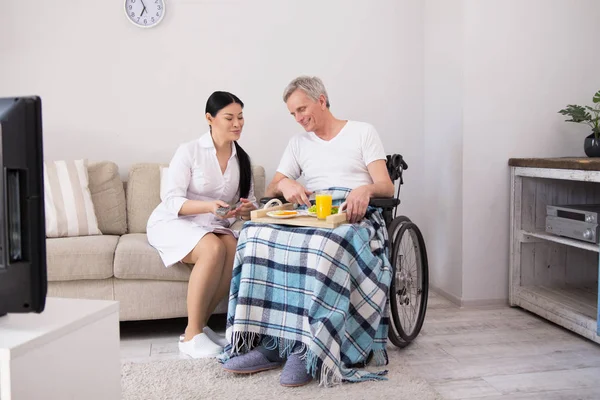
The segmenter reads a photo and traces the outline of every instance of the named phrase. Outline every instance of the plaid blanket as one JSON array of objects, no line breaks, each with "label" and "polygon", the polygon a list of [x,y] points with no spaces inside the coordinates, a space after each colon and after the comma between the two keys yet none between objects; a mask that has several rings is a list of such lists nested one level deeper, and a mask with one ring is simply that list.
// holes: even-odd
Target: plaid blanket
[{"label": "plaid blanket", "polygon": [[[226,333],[229,343],[221,357],[221,362],[246,352],[261,343],[271,349],[278,348],[281,355],[287,357],[292,351],[305,353],[308,372],[322,384],[328,385],[345,381],[383,380],[387,371],[370,372],[349,367],[353,364],[365,362],[372,350],[376,365],[387,365],[388,304],[387,299],[392,272],[388,257],[388,242],[387,231],[379,209],[369,207],[365,218],[358,224],[345,224],[333,229],[302,227],[246,222],[240,233],[235,260],[229,299]],[[349,193],[348,189],[332,188],[334,205],[339,205]]]}]

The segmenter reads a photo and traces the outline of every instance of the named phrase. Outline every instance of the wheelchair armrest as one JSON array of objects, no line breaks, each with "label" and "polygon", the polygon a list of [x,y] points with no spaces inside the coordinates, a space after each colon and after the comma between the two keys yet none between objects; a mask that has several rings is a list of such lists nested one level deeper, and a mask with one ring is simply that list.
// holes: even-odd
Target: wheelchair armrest
[{"label": "wheelchair armrest", "polygon": [[278,199],[283,203],[285,204],[287,202],[283,196],[278,196],[276,197],[264,197],[260,199],[259,203],[264,206],[266,204],[271,200],[274,199]]},{"label": "wheelchair armrest", "polygon": [[371,198],[369,204],[370,206],[384,208],[393,208],[400,204],[400,200],[398,198],[392,197],[379,197],[375,198]]}]

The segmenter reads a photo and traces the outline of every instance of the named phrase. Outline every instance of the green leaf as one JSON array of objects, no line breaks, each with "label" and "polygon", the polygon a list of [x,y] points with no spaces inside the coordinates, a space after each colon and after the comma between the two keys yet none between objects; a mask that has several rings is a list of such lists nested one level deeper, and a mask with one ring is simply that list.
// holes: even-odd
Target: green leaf
[{"label": "green leaf", "polygon": [[591,107],[592,106],[586,106],[584,107],[593,113],[599,113],[600,111],[599,109]]},{"label": "green leaf", "polygon": [[600,103],[600,90],[596,92],[593,98],[593,102],[596,103]]},{"label": "green leaf", "polygon": [[584,107],[577,105],[568,105],[566,109],[563,109],[559,111],[560,114],[569,116],[572,118],[569,120],[565,120],[568,122],[577,122],[577,123],[581,122],[590,121],[591,119],[591,115]]}]

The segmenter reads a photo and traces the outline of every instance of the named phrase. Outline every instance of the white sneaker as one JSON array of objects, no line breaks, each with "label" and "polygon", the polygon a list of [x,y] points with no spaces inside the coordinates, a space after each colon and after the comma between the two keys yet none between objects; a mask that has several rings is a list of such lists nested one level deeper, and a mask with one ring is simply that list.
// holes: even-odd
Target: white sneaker
[{"label": "white sneaker", "polygon": [[[224,335],[221,335],[215,332],[210,328],[209,327],[205,327],[204,326],[203,331],[209,338],[212,342],[222,347],[224,347],[229,343],[227,339],[226,339]],[[185,338],[185,334],[181,334],[178,341],[182,342]]]},{"label": "white sneaker", "polygon": [[200,333],[192,338],[190,341],[184,342],[181,338],[178,344],[180,352],[181,352],[190,356],[193,358],[209,358],[218,356],[223,350],[223,348],[211,341],[209,337],[204,333]]}]

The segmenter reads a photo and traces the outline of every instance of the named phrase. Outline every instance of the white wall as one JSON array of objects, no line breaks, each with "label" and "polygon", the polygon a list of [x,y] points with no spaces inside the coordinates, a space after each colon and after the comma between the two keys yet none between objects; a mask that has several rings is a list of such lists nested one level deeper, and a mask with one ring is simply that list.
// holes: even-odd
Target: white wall
[{"label": "white wall", "polygon": [[206,99],[215,90],[231,90],[245,102],[246,125],[240,142],[256,163],[264,166],[270,180],[289,137],[301,129],[289,114],[280,96],[287,83],[299,74],[319,75],[324,81],[331,98],[332,110],[337,117],[369,121],[378,129],[388,153],[402,152],[410,165],[403,197],[405,210],[413,216],[418,213],[423,120],[422,4],[419,0],[331,1],[307,0],[300,3],[280,0],[167,0],[165,18],[157,28],[139,29],[126,20],[122,0],[83,2],[62,0],[48,1],[2,0],[0,15],[0,36],[12,39],[0,41],[0,96],[39,94],[43,99],[45,154],[47,159],[81,158],[114,160],[120,166],[122,176],[136,162],[168,162],[178,143],[193,139],[208,130],[203,115]]},{"label": "white wall", "polygon": [[462,297],[463,212],[462,206],[463,190],[463,123],[462,118],[463,92],[463,50],[462,25],[463,13],[461,0],[426,0],[425,11],[424,99],[424,195],[423,211],[426,215],[422,228],[425,238],[429,259],[431,285],[457,301]]},{"label": "white wall", "polygon": [[600,36],[600,2],[593,0],[464,0],[464,58],[463,125],[463,300],[467,302],[485,299],[506,299],[508,294],[509,210],[509,157],[585,156],[582,142],[589,131],[585,127],[564,122],[564,117],[556,113],[567,104],[591,104],[592,95],[600,88],[600,54],[597,41]]},{"label": "white wall", "polygon": [[594,42],[600,35],[600,2],[592,0],[451,0],[427,0],[425,10],[425,63],[424,134],[426,201],[426,236],[430,257],[431,283],[464,304],[506,300],[508,293],[509,212],[509,157],[584,156],[583,139],[589,133],[586,127],[562,122],[566,118],[556,113],[568,103],[591,104],[592,95],[600,88],[600,55]]},{"label": "white wall", "polygon": [[322,76],[328,88],[333,110],[338,117],[370,121],[379,129],[388,153],[402,152],[410,166],[402,194],[403,210],[423,228],[429,251],[432,284],[463,302],[507,298],[508,270],[509,157],[584,156],[582,145],[587,128],[565,123],[557,111],[568,103],[590,103],[592,94],[600,88],[600,54],[598,50],[600,2],[593,0],[412,0],[346,1],[340,0],[295,2],[271,0],[167,0],[166,18],[159,27],[144,31],[126,21],[121,0],[91,2],[2,0],[0,7],[0,37],[9,39],[0,41],[0,96],[39,94],[43,100],[46,159],[81,158],[115,160],[125,176],[131,163],[151,161],[168,162],[178,143],[195,138],[207,129],[203,114],[206,99],[213,90],[231,90],[246,102],[246,125],[241,142],[256,162],[265,166],[270,180],[287,139],[299,129],[281,101],[281,92],[290,79],[304,73]]}]

